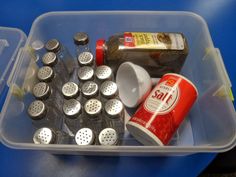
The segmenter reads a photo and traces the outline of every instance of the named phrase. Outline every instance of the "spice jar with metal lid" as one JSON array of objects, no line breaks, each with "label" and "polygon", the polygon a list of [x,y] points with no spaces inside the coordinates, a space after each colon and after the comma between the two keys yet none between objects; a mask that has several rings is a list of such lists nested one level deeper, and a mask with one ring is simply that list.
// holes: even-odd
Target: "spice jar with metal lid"
[{"label": "spice jar with metal lid", "polygon": [[61,94],[50,87],[47,83],[43,82],[38,82],[33,88],[33,94],[35,98],[39,100],[43,100],[46,105],[50,107],[53,107],[61,111],[61,106],[63,103],[63,98]]},{"label": "spice jar with metal lid", "polygon": [[61,91],[65,99],[75,99],[79,100],[81,99],[80,96],[80,90],[77,84],[73,82],[69,82],[65,83],[62,87]]},{"label": "spice jar with metal lid", "polygon": [[45,144],[43,145],[52,144],[69,144],[71,139],[69,135],[64,132],[56,131],[54,129],[46,127],[39,128],[41,129],[36,130],[33,136],[33,140],[34,144]]},{"label": "spice jar with metal lid", "polygon": [[76,144],[81,145],[94,145],[95,143],[95,135],[92,129],[88,128],[80,128],[82,129],[78,130],[75,136],[75,140]]},{"label": "spice jar with metal lid", "polygon": [[92,67],[88,66],[84,66],[80,68],[79,67],[78,71],[79,87],[81,88],[83,84],[87,81],[93,81],[94,79],[94,69]]},{"label": "spice jar with metal lid", "polygon": [[70,77],[65,65],[57,56],[54,52],[48,52],[43,55],[42,60],[44,66],[49,66],[53,68],[54,72],[58,75],[64,76],[60,79],[62,79],[64,83],[65,82],[69,81],[69,79]]},{"label": "spice jar with metal lid", "polygon": [[92,53],[90,52],[83,52],[79,54],[77,60],[78,60],[78,64],[80,67],[87,66],[92,66],[90,67],[95,68],[95,61]]},{"label": "spice jar with metal lid", "polygon": [[48,52],[52,52],[56,53],[56,54],[58,58],[59,59],[64,63],[67,69],[67,72],[70,74],[72,74],[74,69],[75,62],[72,56],[69,52],[67,48],[61,43],[56,39],[52,39],[48,41],[45,45],[45,47]]},{"label": "spice jar with metal lid", "polygon": [[100,132],[98,137],[99,141],[99,144],[105,146],[109,146],[118,145],[119,143],[119,138],[117,133],[115,129],[111,128],[106,128],[104,129]]},{"label": "spice jar with metal lid", "polygon": [[55,89],[60,92],[62,86],[64,82],[63,77],[60,77],[60,75],[56,74],[53,69],[54,68],[52,68],[48,66],[44,66],[40,68],[39,69],[37,75],[37,77],[40,82],[44,82],[48,83],[51,87],[51,88]]},{"label": "spice jar with metal lid", "polygon": [[73,38],[74,42],[74,43],[76,46],[76,51],[77,57],[80,53],[84,52],[88,52],[90,50],[89,47],[89,37],[87,33],[83,32],[77,32],[74,36]]},{"label": "spice jar with metal lid", "polygon": [[30,48],[31,50],[32,48],[31,53],[36,62],[39,61],[39,60],[43,55],[46,51],[44,47],[44,43],[43,42],[39,40],[36,40],[32,42],[30,46]]},{"label": "spice jar with metal lid", "polygon": [[53,128],[57,130],[60,130],[62,126],[63,119],[60,112],[58,112],[58,110],[52,107],[47,106],[43,101],[39,100],[35,100],[29,105],[28,110],[28,114],[29,116],[32,120],[33,125],[38,128],[43,127],[48,127]]},{"label": "spice jar with metal lid", "polygon": [[85,82],[82,86],[81,90],[82,94],[82,104],[85,104],[87,100],[91,99],[92,98],[98,98],[99,96],[99,91],[98,86],[95,82],[91,81],[89,81]]},{"label": "spice jar with metal lid", "polygon": [[99,66],[98,66],[95,71],[95,80],[98,85],[101,85],[104,81],[111,80],[111,82],[114,78],[113,75],[112,70],[109,66],[103,65]]},{"label": "spice jar with metal lid", "polygon": [[105,111],[104,117],[105,115],[105,121],[106,127],[110,127],[116,130],[121,137],[124,132],[124,108],[123,104],[120,100],[116,99],[110,99],[112,100],[108,100],[105,104],[104,113]]},{"label": "spice jar with metal lid", "polygon": [[67,126],[70,130],[71,131],[75,134],[82,126],[83,128],[83,120],[82,107],[80,103],[80,102],[75,99],[74,99],[65,100],[65,101],[63,105],[63,111],[65,115],[65,121],[64,121]]},{"label": "spice jar with metal lid", "polygon": [[118,87],[116,83],[112,81],[107,81],[103,82],[100,88],[100,99],[104,105],[109,99],[119,98],[118,93]]},{"label": "spice jar with metal lid", "polygon": [[94,98],[87,101],[84,106],[85,115],[87,118],[85,124],[85,126],[94,130],[95,134],[98,135],[98,133],[102,130],[103,126],[102,111],[102,104],[98,99],[94,99]]}]

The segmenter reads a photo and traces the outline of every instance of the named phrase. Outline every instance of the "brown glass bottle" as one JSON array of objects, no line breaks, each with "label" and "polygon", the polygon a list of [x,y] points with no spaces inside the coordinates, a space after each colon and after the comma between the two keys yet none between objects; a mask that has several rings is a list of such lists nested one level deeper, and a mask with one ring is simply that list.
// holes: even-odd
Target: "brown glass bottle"
[{"label": "brown glass bottle", "polygon": [[98,40],[96,46],[96,62],[98,66],[103,64],[108,65],[116,72],[120,64],[126,61],[129,61],[139,65],[145,68],[152,77],[160,77],[166,73],[172,72],[179,73],[181,69],[188,54],[188,48],[187,41],[183,34],[179,33],[157,33],[135,32],[124,32],[126,33],[116,34],[112,36],[106,41],[103,39]]}]

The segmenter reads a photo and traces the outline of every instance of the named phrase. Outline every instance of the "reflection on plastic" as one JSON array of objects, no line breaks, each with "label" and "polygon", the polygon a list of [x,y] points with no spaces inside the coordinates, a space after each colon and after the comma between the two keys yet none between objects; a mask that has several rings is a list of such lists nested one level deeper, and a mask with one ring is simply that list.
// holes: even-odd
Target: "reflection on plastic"
[{"label": "reflection on plastic", "polygon": [[5,47],[9,47],[9,44],[7,40],[5,39],[0,39],[0,55],[1,55]]}]

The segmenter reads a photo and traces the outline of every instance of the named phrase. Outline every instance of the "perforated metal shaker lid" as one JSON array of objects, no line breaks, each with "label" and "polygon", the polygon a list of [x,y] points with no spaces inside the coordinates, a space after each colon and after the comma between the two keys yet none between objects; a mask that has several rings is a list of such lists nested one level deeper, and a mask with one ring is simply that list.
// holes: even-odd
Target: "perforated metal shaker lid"
[{"label": "perforated metal shaker lid", "polygon": [[49,66],[54,66],[57,62],[58,60],[56,54],[52,52],[48,52],[44,54],[42,58],[42,61],[44,65]]},{"label": "perforated metal shaker lid", "polygon": [[54,52],[57,53],[60,49],[61,46],[59,45],[61,45],[59,41],[56,39],[52,39],[48,41],[45,45],[46,50],[50,52]]},{"label": "perforated metal shaker lid", "polygon": [[82,91],[82,95],[87,98],[91,98],[97,96],[98,94],[98,86],[95,82],[91,81],[86,81],[83,85],[81,91]]},{"label": "perforated metal shaker lid", "polygon": [[79,68],[78,73],[78,79],[81,81],[85,81],[92,80],[94,77],[94,71],[92,67],[86,66],[82,66],[84,67]]},{"label": "perforated metal shaker lid", "polygon": [[87,34],[83,32],[79,32],[75,34],[73,38],[75,44],[78,45],[84,45],[88,44],[89,40],[89,38]]},{"label": "perforated metal shaker lid", "polygon": [[54,72],[52,68],[48,66],[45,66],[41,67],[38,71],[37,76],[40,81],[46,82],[50,82],[54,77]]},{"label": "perforated metal shaker lid", "polygon": [[105,98],[109,98],[107,99],[112,98],[113,98],[118,95],[118,88],[116,83],[112,81],[107,81],[103,82],[100,88],[100,91],[101,95]]},{"label": "perforated metal shaker lid", "polygon": [[44,45],[42,41],[39,40],[35,40],[37,41],[32,42],[31,47],[36,51],[38,51],[44,48]]},{"label": "perforated metal shaker lid", "polygon": [[78,85],[76,83],[72,82],[68,82],[64,84],[62,88],[62,92],[63,96],[67,99],[76,98],[78,97],[80,93],[79,90],[80,92]]},{"label": "perforated metal shaker lid", "polygon": [[102,110],[102,103],[97,99],[90,99],[85,103],[84,108],[85,112],[90,116],[96,116],[100,114]]},{"label": "perforated metal shaker lid", "polygon": [[102,145],[110,146],[112,145],[116,145],[118,142],[118,135],[116,131],[112,128],[106,128],[102,130],[99,134],[99,143]]},{"label": "perforated metal shaker lid", "polygon": [[70,100],[65,100],[64,104],[63,105],[63,111],[66,116],[70,118],[76,118],[81,114],[82,108],[80,102],[75,99],[68,99]]},{"label": "perforated metal shaker lid", "polygon": [[119,117],[123,115],[124,108],[123,104],[120,100],[116,99],[110,99],[112,100],[108,100],[105,105],[105,113],[111,118]]},{"label": "perforated metal shaker lid", "polygon": [[37,100],[38,99],[43,100],[48,98],[50,96],[51,92],[50,86],[46,83],[44,82],[40,82],[36,84],[33,88],[33,94]]},{"label": "perforated metal shaker lid", "polygon": [[93,54],[90,52],[82,52],[78,57],[78,59],[77,59],[80,66],[91,66],[92,65],[94,61]]},{"label": "perforated metal shaker lid", "polygon": [[33,142],[36,144],[53,144],[55,142],[56,136],[54,132],[49,128],[45,127],[38,129],[34,134],[33,138]]},{"label": "perforated metal shaker lid", "polygon": [[36,100],[34,101],[29,105],[28,109],[28,113],[30,117],[34,120],[39,120],[43,118],[44,118],[44,117],[46,114],[46,108],[45,104],[41,101],[40,100]]},{"label": "perforated metal shaker lid", "polygon": [[112,75],[112,70],[109,66],[103,65],[100,66],[96,68],[98,69],[96,69],[95,74],[97,79],[103,81],[111,79]]},{"label": "perforated metal shaker lid", "polygon": [[92,130],[88,128],[83,128],[81,129],[77,132],[75,136],[75,140],[78,145],[90,145],[94,144],[95,136]]}]

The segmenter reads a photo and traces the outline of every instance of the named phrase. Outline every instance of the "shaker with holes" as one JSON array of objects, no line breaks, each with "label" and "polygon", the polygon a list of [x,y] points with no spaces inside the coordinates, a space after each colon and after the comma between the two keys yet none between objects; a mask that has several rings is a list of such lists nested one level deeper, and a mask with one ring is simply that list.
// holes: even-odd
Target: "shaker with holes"
[{"label": "shaker with holes", "polygon": [[55,131],[54,129],[46,127],[39,128],[41,129],[36,130],[33,136],[33,140],[34,144],[45,144],[43,145],[52,144],[66,144],[70,143],[70,136],[64,132],[59,131]]},{"label": "shaker with holes", "polygon": [[115,129],[111,128],[107,128],[103,129],[99,134],[99,138],[98,136],[99,142],[100,145],[109,146],[118,145],[119,143],[119,138],[117,133]]},{"label": "shaker with holes", "polygon": [[108,66],[104,65],[100,65],[102,66],[97,67],[95,73],[95,79],[98,85],[100,85],[105,81],[109,80],[113,80],[113,76],[112,69]]},{"label": "shaker with holes", "polygon": [[52,107],[58,109],[59,112],[61,110],[61,106],[63,103],[63,98],[61,94],[50,87],[47,83],[43,82],[38,82],[33,88],[33,94],[35,98],[39,100],[43,100],[47,107]]},{"label": "shaker with holes", "polygon": [[80,103],[80,102],[75,99],[74,99],[65,100],[65,101],[63,105],[63,111],[65,115],[65,123],[70,130],[71,131],[75,134],[82,126],[83,128],[83,120],[82,107]]},{"label": "shaker with holes", "polygon": [[32,42],[31,47],[32,51],[31,51],[35,60],[36,61],[37,61],[42,57],[45,52],[44,44],[43,42],[39,40],[36,40]]},{"label": "shaker with holes", "polygon": [[67,82],[69,79],[69,74],[64,63],[60,60],[54,52],[48,52],[43,55],[42,60],[44,66],[48,66],[52,67],[55,73],[56,74],[62,76],[61,79],[64,81],[62,82]]},{"label": "shaker with holes", "polygon": [[106,127],[110,127],[116,130],[120,137],[124,132],[124,108],[123,104],[120,100],[116,99],[111,99],[106,102],[104,110],[105,114],[105,121]]},{"label": "shaker with holes", "polygon": [[88,128],[80,128],[82,129],[78,130],[75,136],[75,141],[77,145],[94,145],[95,143],[95,135],[92,129]]},{"label": "shaker with holes", "polygon": [[98,86],[95,82],[91,81],[89,81],[85,82],[82,86],[81,90],[82,94],[82,103],[83,105],[87,102],[86,101],[92,98],[98,98],[99,96],[99,91]]},{"label": "shaker with holes", "polygon": [[103,126],[102,111],[102,103],[97,99],[91,99],[87,101],[84,106],[85,116],[88,118],[85,121],[85,126],[92,129],[95,133],[96,135],[102,130]]},{"label": "shaker with holes", "polygon": [[62,86],[64,82],[63,77],[62,77],[54,72],[54,71],[51,67],[47,66],[44,66],[42,67],[38,70],[37,77],[39,81],[48,83],[51,87],[52,88],[58,90],[56,91],[60,91]]},{"label": "shaker with holes", "polygon": [[66,68],[68,73],[71,74],[73,73],[74,67],[75,62],[74,62],[73,58],[66,47],[60,43],[57,39],[52,39],[48,41],[45,45],[45,47],[48,52],[52,52],[56,53],[57,56],[59,60],[60,60],[65,63]]},{"label": "shaker with holes", "polygon": [[88,66],[84,66],[78,69],[78,74],[79,84],[80,88],[81,88],[83,84],[87,81],[93,81],[94,79],[94,69],[92,67]]},{"label": "shaker with holes", "polygon": [[[80,80],[80,87],[84,81],[84,79],[86,80],[86,76],[84,76],[82,75],[86,73],[86,70],[89,70],[89,69],[85,67],[86,68],[81,69],[80,73],[77,78],[77,76],[76,76],[78,72],[78,68],[81,67],[79,68],[86,66],[91,67],[90,69],[91,71],[91,68],[95,68],[95,61],[92,53],[88,52],[82,52],[82,54],[81,52],[77,58],[78,63],[77,64],[73,74],[72,79],[73,81],[77,81]],[[93,74],[93,70],[92,72],[89,74]],[[90,78],[88,79],[87,80],[91,80]]]},{"label": "shaker with holes", "polygon": [[79,66],[81,67],[85,66],[89,66],[94,68],[95,66],[95,61],[92,53],[90,52],[83,52],[81,53],[80,53],[77,59],[78,61]]},{"label": "shaker with holes", "polygon": [[89,37],[87,33],[83,32],[77,32],[74,36],[73,38],[74,42],[74,43],[76,46],[76,51],[77,57],[80,53],[84,52],[88,52],[90,50],[89,47]]},{"label": "shaker with holes", "polygon": [[69,82],[65,83],[62,87],[62,91],[61,89],[63,95],[65,99],[75,99],[80,100],[80,90],[77,84],[73,82]]},{"label": "shaker with holes", "polygon": [[28,114],[29,116],[32,120],[33,125],[38,128],[45,127],[45,126],[48,127],[53,128],[57,130],[59,130],[61,129],[63,120],[60,113],[58,110],[52,107],[48,107],[43,101],[39,100],[35,100],[29,105],[28,110]]},{"label": "shaker with holes", "polygon": [[[78,72],[79,65],[81,66],[79,67],[86,66],[94,66],[93,63],[95,63],[93,57],[93,55],[89,52],[89,48],[88,41],[89,43],[89,38],[87,34],[83,32],[79,32],[75,34],[73,38],[74,42],[74,43],[76,46],[76,54],[77,62],[75,62],[75,65],[72,78],[70,79],[73,81],[77,82],[78,80],[77,74]],[[84,52],[86,53],[80,56],[80,54],[84,53]]]},{"label": "shaker with holes", "polygon": [[119,98],[117,97],[119,97],[118,94],[118,87],[116,83],[112,81],[106,81],[104,82],[103,82],[100,88],[100,99],[104,105],[109,99]]}]

